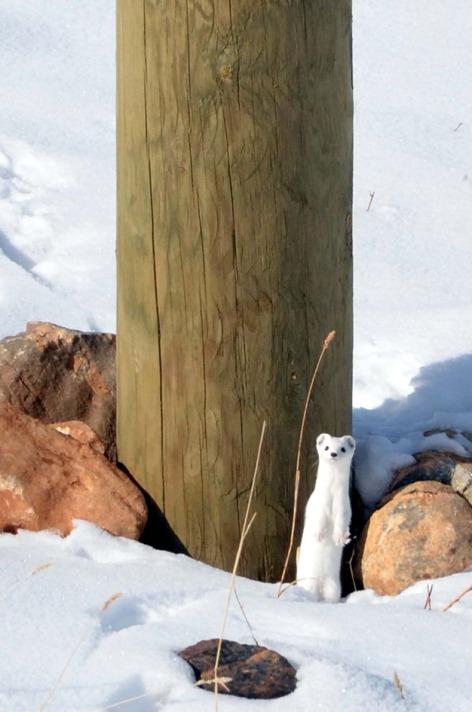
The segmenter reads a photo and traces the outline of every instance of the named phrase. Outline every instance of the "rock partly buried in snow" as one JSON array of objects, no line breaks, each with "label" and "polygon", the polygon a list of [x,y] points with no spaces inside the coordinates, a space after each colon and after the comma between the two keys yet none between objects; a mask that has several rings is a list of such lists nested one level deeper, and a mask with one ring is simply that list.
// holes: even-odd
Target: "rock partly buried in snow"
[{"label": "rock partly buried in snow", "polygon": [[116,441],[115,424],[116,410],[115,387],[115,336],[111,334],[89,333],[71,330],[48,323],[36,322],[27,324],[26,332],[0,340],[0,401],[7,401],[25,413],[46,423],[80,420],[88,424],[97,433],[104,444],[107,457],[114,461],[116,457]]},{"label": "rock partly buried in snow", "polygon": [[101,454],[105,454],[105,448],[103,443],[96,432],[89,426],[85,422],[75,420],[58,423],[54,423],[48,426],[64,435],[71,437],[79,442],[88,445]]},{"label": "rock partly buried in snow", "polygon": [[399,469],[394,476],[390,488],[392,492],[412,483],[422,481],[436,481],[446,485],[450,485],[458,492],[467,498],[464,493],[469,486],[469,503],[472,498],[472,479],[468,479],[465,474],[467,472],[472,473],[472,459],[450,452],[428,451],[414,455],[418,463]]},{"label": "rock partly buried in snow", "polygon": [[472,462],[458,463],[453,471],[451,484],[455,491],[460,494],[472,505]]},{"label": "rock partly buried in snow", "polygon": [[380,508],[372,514],[363,531],[355,567],[357,576],[361,579],[365,588],[371,588],[380,594],[396,594],[419,580],[440,577],[459,572],[472,566],[472,507],[449,486],[433,481],[424,481],[410,484],[385,498]]},{"label": "rock partly buried in snow", "polygon": [[452,440],[461,443],[464,439],[469,441],[469,445],[472,444],[472,432],[465,430],[459,430],[451,428],[433,428],[423,432],[424,437],[428,437],[440,434],[445,435]]},{"label": "rock partly buried in snow", "polygon": [[[217,689],[220,693],[255,699],[270,699],[284,696],[294,691],[296,684],[296,670],[285,658],[276,652],[261,646],[240,644],[233,641],[223,640],[220,660],[218,668],[218,679],[226,680],[224,685],[219,684]],[[218,643],[218,639],[202,641],[183,650],[178,654],[191,665],[195,672],[198,681],[208,680],[208,684],[200,684],[205,689],[214,691],[214,667]]]},{"label": "rock partly buried in snow", "polygon": [[71,532],[73,518],[88,520],[116,535],[138,539],[146,523],[147,511],[143,495],[130,479],[87,444],[81,443],[26,415],[7,403],[0,403],[0,531],[15,531],[20,528],[35,530],[54,528],[65,534]]}]

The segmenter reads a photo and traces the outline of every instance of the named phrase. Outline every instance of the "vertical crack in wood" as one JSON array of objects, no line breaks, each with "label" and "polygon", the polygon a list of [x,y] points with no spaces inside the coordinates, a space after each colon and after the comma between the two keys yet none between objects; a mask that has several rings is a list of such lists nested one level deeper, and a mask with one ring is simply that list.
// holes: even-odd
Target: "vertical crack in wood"
[{"label": "vertical crack in wood", "polygon": [[164,459],[164,428],[163,419],[164,415],[163,400],[163,375],[162,360],[161,329],[157,275],[154,204],[152,173],[148,123],[148,66],[146,26],[147,22],[146,11],[146,4],[147,0],[143,0],[143,26],[144,72],[144,108],[145,134],[147,161],[149,192],[151,225],[151,243],[153,267],[154,292],[155,302],[157,334],[157,346],[159,378],[159,396],[160,414],[161,466],[162,500],[162,510],[165,515],[166,503],[166,489]]},{"label": "vertical crack in wood", "polygon": [[[235,307],[235,325],[233,343],[235,362],[236,390],[238,394],[239,404],[240,435],[241,449],[241,456],[243,477],[246,471],[246,461],[244,447],[243,422],[243,394],[240,389],[245,390],[243,383],[238,350],[239,326],[240,317],[242,322],[243,338],[244,340],[244,320],[240,312],[238,293],[239,270],[238,263],[236,229],[236,220],[231,163],[231,157],[227,123],[223,98],[221,102],[226,148],[228,182],[230,193],[230,198],[232,222],[233,270],[234,299]],[[238,482],[236,477],[235,482],[236,500],[239,537],[241,533]]]},{"label": "vertical crack in wood", "polygon": [[[187,98],[188,129],[187,135],[191,177],[192,197],[198,220],[199,238],[201,251],[203,286],[205,303],[206,305],[206,270],[203,228],[198,188],[195,181],[193,152],[192,146],[193,112],[192,92],[191,59],[189,4],[189,0],[187,0],[186,5],[187,82]],[[203,403],[203,444],[200,437],[199,441],[201,518],[201,546],[203,551],[207,548],[205,518],[205,493],[204,462],[202,448],[205,447],[206,462],[208,462],[207,402],[207,374],[205,349],[204,313],[203,309],[201,289],[199,288],[201,345],[202,373]]]}]

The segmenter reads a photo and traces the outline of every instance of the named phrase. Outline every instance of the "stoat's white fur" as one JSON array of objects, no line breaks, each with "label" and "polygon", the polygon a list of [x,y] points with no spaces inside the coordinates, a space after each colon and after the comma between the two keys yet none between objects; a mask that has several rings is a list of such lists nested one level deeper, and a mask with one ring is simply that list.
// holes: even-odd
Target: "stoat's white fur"
[{"label": "stoat's white fur", "polygon": [[355,441],[351,436],[333,437],[328,434],[320,434],[317,439],[317,448],[319,459],[315,488],[307,503],[303,533],[297,561],[297,584],[312,592],[317,600],[337,602],[341,597],[340,569],[343,546],[349,541],[349,530],[351,519],[351,508],[349,494],[350,474],[352,458],[355,450]]}]

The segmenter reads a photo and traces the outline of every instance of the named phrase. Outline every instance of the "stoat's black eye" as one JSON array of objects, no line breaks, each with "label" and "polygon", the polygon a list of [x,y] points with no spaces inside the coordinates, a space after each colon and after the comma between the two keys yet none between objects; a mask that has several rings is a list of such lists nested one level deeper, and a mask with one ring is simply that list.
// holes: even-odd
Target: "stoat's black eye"
[{"label": "stoat's black eye", "polygon": [[343,446],[341,449],[342,452],[346,452],[346,450]]},{"label": "stoat's black eye", "polygon": [[329,450],[329,446],[326,446],[325,449],[325,451]]}]

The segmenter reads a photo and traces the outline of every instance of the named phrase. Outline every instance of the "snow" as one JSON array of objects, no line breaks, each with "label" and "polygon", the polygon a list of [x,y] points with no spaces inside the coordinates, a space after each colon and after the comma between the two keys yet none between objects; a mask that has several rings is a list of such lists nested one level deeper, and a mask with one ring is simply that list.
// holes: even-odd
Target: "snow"
[{"label": "snow", "polygon": [[[136,542],[115,538],[87,523],[78,521],[72,534],[64,539],[47,532],[0,536],[3,621],[0,675],[0,710],[37,711],[51,693],[47,712],[103,710],[130,697],[146,696],[114,708],[131,712],[150,712],[154,710],[204,711],[215,708],[211,694],[194,686],[191,670],[177,655],[179,650],[200,640],[219,636],[230,575],[179,555],[156,551]],[[396,597],[377,597],[371,590],[354,593],[343,604],[314,604],[306,591],[291,588],[277,600],[276,586],[238,578],[237,591],[258,643],[280,651],[297,669],[297,689],[289,698],[260,702],[220,697],[220,710],[254,709],[286,710],[288,704],[298,712],[318,710],[361,710],[379,712],[386,710],[469,710],[472,691],[470,664],[472,649],[472,596],[466,596],[445,614],[440,609],[470,584],[470,572],[434,581],[431,611],[423,610],[428,583],[422,581]],[[225,636],[252,644],[252,635],[234,598]],[[402,700],[393,680],[397,673],[406,699]],[[103,611],[102,606],[117,593],[122,594]]]},{"label": "snow", "polygon": [[[355,308],[354,433],[357,439],[356,483],[367,506],[379,501],[395,469],[413,462],[413,454],[431,448],[472,454],[472,338],[470,268],[472,261],[472,44],[472,9],[469,0],[354,0],[355,169],[354,182],[354,304]],[[22,331],[27,321],[46,320],[82,330],[115,330],[115,273],[114,0],[9,0],[0,6],[0,92],[3,98],[0,126],[0,338]],[[182,647],[219,634],[229,575],[185,558],[112,537],[81,521],[66,540],[45,532],[0,535],[0,604],[3,608],[0,677],[0,712],[39,710],[50,693],[47,711],[69,712],[116,709],[134,712],[213,710],[212,696],[193,686],[190,671],[175,653]],[[314,604],[304,591],[291,588],[277,601],[274,587],[239,578],[238,591],[259,642],[283,653],[298,669],[298,690],[289,698],[264,704],[220,697],[220,709],[336,710],[469,710],[472,691],[470,672],[472,593],[444,614],[441,607],[471,583],[471,571],[434,581],[432,612],[423,610],[427,582],[421,582],[396,597],[378,597],[371,591],[356,592],[339,605]],[[238,607],[233,603],[226,636],[244,642],[253,642]],[[458,431],[451,438],[444,432],[425,435],[431,429]],[[404,701],[393,680],[396,672],[404,690]],[[115,593],[123,594],[104,610],[100,608]]]},{"label": "snow", "polygon": [[[354,194],[355,323],[355,357],[354,406],[376,408],[387,398],[401,399],[415,388],[411,380],[424,365],[445,361],[470,352],[472,326],[468,315],[472,300],[468,268],[472,258],[470,227],[472,216],[472,48],[468,39],[472,30],[472,9],[468,0],[382,0],[354,0],[355,167]],[[367,213],[370,193],[376,191],[371,208]]]},{"label": "snow", "polygon": [[[359,439],[355,462],[357,487],[365,504],[371,506],[379,500],[387,488],[395,469],[413,463],[412,454],[428,450],[442,450],[472,456],[472,441],[466,436],[472,434],[472,355],[467,355],[423,367],[417,377],[412,380],[413,392],[399,400],[388,399],[375,409],[359,409],[354,413],[355,433]],[[424,433],[436,428],[456,430],[457,434],[452,439],[442,432],[425,438]]]},{"label": "snow", "polygon": [[1,58],[0,93],[3,98],[0,136],[0,338],[23,330],[27,321],[42,319],[78,329],[112,331],[115,327],[115,162],[114,47],[115,41],[114,4],[112,0],[11,0],[0,7],[0,52]]},{"label": "snow", "polygon": [[[372,504],[382,496],[395,468],[407,463],[411,455],[436,444],[421,437],[424,431],[434,427],[472,431],[471,285],[468,267],[472,257],[470,230],[472,215],[472,48],[468,40],[472,27],[472,8],[466,0],[417,0],[414,4],[406,0],[354,0],[355,167],[354,176],[354,298],[355,327],[354,376],[354,433],[360,442],[356,460],[357,483],[366,504]],[[456,443],[441,442],[437,447],[455,449]],[[370,193],[375,193],[369,210]]]},{"label": "snow", "polygon": [[360,441],[356,453],[356,487],[365,505],[371,508],[379,502],[389,485],[395,470],[414,464],[416,460],[412,453],[416,454],[427,451],[436,451],[454,453],[460,456],[472,457],[472,441],[459,432],[455,433],[451,438],[447,433],[441,432],[426,436],[421,431],[411,433],[393,442],[383,435],[372,435]]}]

